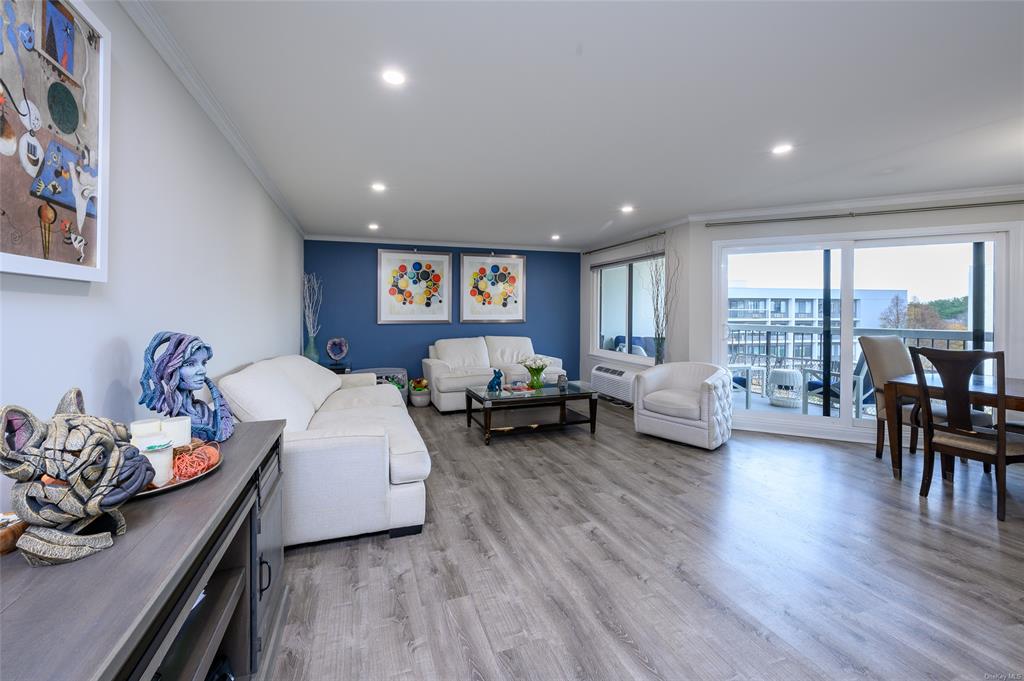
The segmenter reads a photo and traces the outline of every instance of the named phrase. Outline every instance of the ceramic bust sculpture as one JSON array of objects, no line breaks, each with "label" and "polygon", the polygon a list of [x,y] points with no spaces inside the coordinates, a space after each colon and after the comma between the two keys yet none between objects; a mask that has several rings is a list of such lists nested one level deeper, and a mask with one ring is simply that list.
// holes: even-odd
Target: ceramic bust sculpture
[{"label": "ceramic bust sculpture", "polygon": [[[233,432],[234,419],[225,400],[216,386],[207,376],[206,365],[213,355],[211,347],[198,337],[187,334],[163,331],[155,334],[145,352],[143,373],[140,379],[143,394],[138,402],[159,413],[170,417],[187,415],[192,419],[192,437],[207,440],[225,441]],[[195,392],[208,387],[213,400],[213,407],[196,397]],[[166,349],[157,356],[158,350],[165,345]]]},{"label": "ceramic bust sculpture", "polygon": [[126,522],[118,507],[153,481],[154,470],[148,460],[130,443],[128,427],[109,419],[86,415],[81,390],[71,389],[61,400],[50,423],[43,423],[27,409],[11,405],[0,409],[0,472],[15,480],[10,497],[14,512],[30,526],[16,543],[18,548],[32,566],[66,563],[89,556],[113,545],[113,535],[124,535]]}]

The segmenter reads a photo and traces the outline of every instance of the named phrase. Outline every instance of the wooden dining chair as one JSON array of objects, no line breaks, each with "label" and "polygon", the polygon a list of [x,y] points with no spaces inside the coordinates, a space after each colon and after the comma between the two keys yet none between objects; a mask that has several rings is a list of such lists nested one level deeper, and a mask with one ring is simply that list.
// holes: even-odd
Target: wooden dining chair
[{"label": "wooden dining chair", "polygon": [[[1001,521],[1005,520],[1006,487],[1006,468],[1008,464],[1024,462],[1024,436],[1006,431],[1006,397],[1004,353],[978,350],[963,351],[920,348],[909,348],[920,392],[921,415],[924,432],[924,466],[920,496],[927,497],[931,483],[936,451],[943,457],[943,478],[952,481],[953,458],[957,456],[980,461],[995,467],[997,494],[997,518]],[[981,363],[989,359],[994,360],[997,392],[994,428],[980,427],[973,423],[970,389],[973,374]],[[944,397],[934,402],[945,402],[946,419],[938,421],[929,393],[922,357],[929,361],[942,381]]]}]

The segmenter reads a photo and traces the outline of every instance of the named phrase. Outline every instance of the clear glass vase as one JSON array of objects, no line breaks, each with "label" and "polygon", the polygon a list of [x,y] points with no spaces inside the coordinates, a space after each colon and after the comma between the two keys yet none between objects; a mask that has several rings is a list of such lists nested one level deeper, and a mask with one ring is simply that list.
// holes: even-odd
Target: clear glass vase
[{"label": "clear glass vase", "polygon": [[544,387],[543,374],[545,367],[531,368],[527,367],[527,371],[529,372],[530,378],[528,385],[531,389],[539,389]]}]

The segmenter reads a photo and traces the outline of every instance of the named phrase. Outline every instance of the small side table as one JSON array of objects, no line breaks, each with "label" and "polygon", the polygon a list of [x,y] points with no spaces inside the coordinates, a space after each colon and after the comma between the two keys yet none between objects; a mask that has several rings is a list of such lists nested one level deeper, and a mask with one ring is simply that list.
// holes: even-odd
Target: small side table
[{"label": "small side table", "polygon": [[351,364],[347,362],[334,363],[333,364],[321,365],[337,374],[345,374],[352,373]]},{"label": "small side table", "polygon": [[804,389],[802,383],[802,371],[786,369],[772,369],[769,375],[768,382],[770,405],[786,408],[800,408]]},{"label": "small side table", "polygon": [[399,388],[404,400],[408,404],[409,391],[409,387],[407,370],[403,368],[391,367],[379,367],[354,370],[350,372],[355,374],[364,373],[371,373],[376,374],[376,380],[377,384],[391,383],[392,379],[396,379],[403,387]]}]

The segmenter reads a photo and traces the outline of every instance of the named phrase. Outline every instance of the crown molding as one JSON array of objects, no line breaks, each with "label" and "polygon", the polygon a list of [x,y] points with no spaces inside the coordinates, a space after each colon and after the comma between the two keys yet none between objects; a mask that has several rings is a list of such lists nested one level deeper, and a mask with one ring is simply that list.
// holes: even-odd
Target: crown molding
[{"label": "crown molding", "polygon": [[305,235],[305,241],[317,241],[382,244],[380,245],[421,246],[448,248],[469,248],[483,250],[491,250],[496,249],[505,250],[580,253],[582,249],[567,247],[552,247],[532,245],[442,241],[405,238],[356,237],[339,235],[313,235]]},{"label": "crown molding", "polygon": [[761,208],[694,214],[687,216],[690,223],[748,219],[785,217],[808,213],[891,207],[912,204],[932,204],[954,201],[1024,197],[1024,184],[1017,184],[954,190],[881,196],[847,200],[787,205]]},{"label": "crown molding", "polygon": [[690,221],[690,217],[683,217],[639,229],[614,239],[609,239],[597,242],[580,250],[583,252],[607,250],[623,245],[629,245],[624,242],[639,241],[645,239],[666,236],[672,229],[688,225]]},{"label": "crown molding", "polygon": [[228,115],[163,21],[148,2],[136,0],[120,0],[120,5],[221,133],[255,177],[295,230],[305,238],[304,232],[280,190],[271,179],[240,131]]}]

